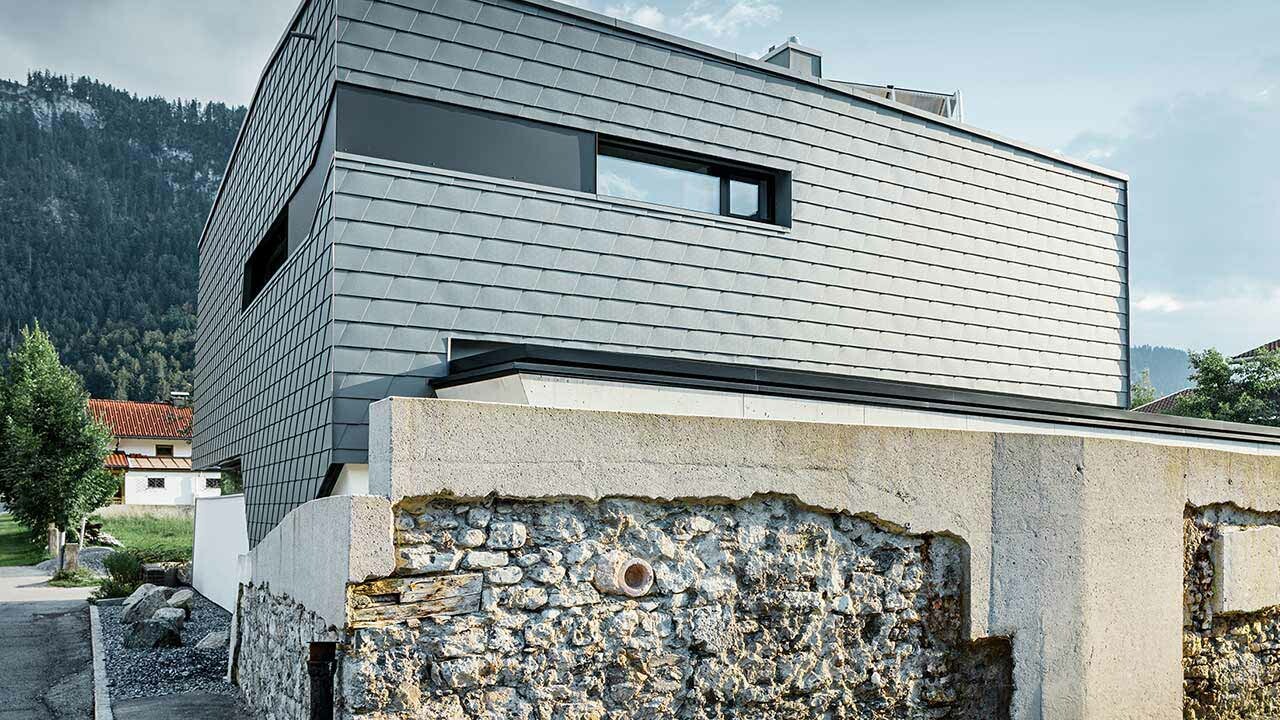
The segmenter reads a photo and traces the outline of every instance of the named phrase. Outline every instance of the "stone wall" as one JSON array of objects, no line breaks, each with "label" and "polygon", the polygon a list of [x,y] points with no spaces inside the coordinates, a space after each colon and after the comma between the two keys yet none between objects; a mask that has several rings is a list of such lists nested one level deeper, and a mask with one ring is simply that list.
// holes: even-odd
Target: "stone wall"
[{"label": "stone wall", "polygon": [[[394,577],[349,586],[352,647],[343,660],[340,680],[344,713],[361,718],[696,718],[729,717],[810,718],[1006,718],[1011,691],[1009,646],[1002,639],[970,644],[964,616],[967,561],[965,545],[948,537],[911,535],[854,516],[813,511],[780,497],[755,497],[739,502],[578,501],[406,499],[396,506],[398,569]],[[652,568],[652,588],[637,597],[618,594],[601,567],[629,557],[645,560]]]},{"label": "stone wall", "polygon": [[267,585],[244,585],[241,590],[233,645],[235,679],[258,720],[296,720],[309,717],[310,701],[307,662],[310,642],[341,642],[345,636],[316,615],[285,595],[273,594]]},{"label": "stone wall", "polygon": [[1280,525],[1280,514],[1248,511],[1227,503],[1197,508],[1188,507],[1184,519],[1184,573],[1185,577],[1183,647],[1184,688],[1184,716],[1189,720],[1221,720],[1280,716],[1280,607],[1270,607],[1251,612],[1214,613],[1215,566],[1212,549],[1224,530]]}]

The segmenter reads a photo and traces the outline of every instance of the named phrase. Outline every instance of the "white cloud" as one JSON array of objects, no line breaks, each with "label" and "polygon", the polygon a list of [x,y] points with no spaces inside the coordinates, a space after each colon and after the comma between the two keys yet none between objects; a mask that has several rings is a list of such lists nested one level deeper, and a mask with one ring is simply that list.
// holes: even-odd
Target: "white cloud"
[{"label": "white cloud", "polygon": [[677,20],[678,28],[686,32],[702,32],[714,38],[733,37],[742,29],[757,26],[766,25],[779,19],[782,11],[778,5],[768,0],[737,0],[727,3],[712,3],[705,0],[695,0],[686,11],[680,14]]},{"label": "white cloud", "polygon": [[1280,308],[1276,289],[1280,255],[1280,177],[1273,160],[1280,155],[1280,93],[1257,93],[1257,88],[1280,85],[1280,62],[1263,66],[1255,78],[1243,73],[1240,84],[1178,94],[1137,108],[1127,120],[1127,133],[1082,135],[1066,149],[1070,155],[1098,160],[1131,176],[1122,217],[1128,222],[1134,343],[1158,343],[1197,348],[1216,346],[1225,351],[1243,349],[1280,337]]},{"label": "white cloud", "polygon": [[1177,312],[1183,309],[1183,304],[1171,295],[1157,293],[1155,294],[1148,294],[1138,298],[1134,304],[1135,309],[1145,312],[1172,313]]},{"label": "white cloud", "polygon": [[663,11],[652,5],[636,5],[628,3],[621,5],[612,5],[605,8],[604,13],[623,20],[654,29],[664,29],[667,19]]}]

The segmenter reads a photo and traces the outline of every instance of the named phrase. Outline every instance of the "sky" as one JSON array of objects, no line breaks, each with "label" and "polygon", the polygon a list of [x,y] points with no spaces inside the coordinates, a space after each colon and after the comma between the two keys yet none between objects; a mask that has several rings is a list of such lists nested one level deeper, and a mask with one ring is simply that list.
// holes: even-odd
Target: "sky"
[{"label": "sky", "polygon": [[[1280,337],[1280,171],[1280,44],[1273,39],[1280,24],[1280,3],[1273,0],[1194,1],[1186,0],[1088,0],[1029,2],[1025,0],[646,0],[575,0],[575,4],[736,52],[757,55],[790,36],[824,52],[824,73],[828,78],[963,93],[966,123],[1130,174],[1129,203],[1133,342],[1237,352]],[[297,3],[293,0],[0,0],[0,78],[23,79],[29,68],[87,75],[143,95],[247,103],[267,57]]]}]

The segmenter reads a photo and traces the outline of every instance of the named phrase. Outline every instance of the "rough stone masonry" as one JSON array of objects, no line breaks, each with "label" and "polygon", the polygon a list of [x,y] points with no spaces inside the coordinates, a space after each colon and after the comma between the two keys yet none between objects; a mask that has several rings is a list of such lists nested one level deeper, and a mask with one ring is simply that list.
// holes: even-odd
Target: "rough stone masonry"
[{"label": "rough stone masonry", "polygon": [[1212,547],[1224,533],[1242,529],[1275,527],[1280,524],[1280,514],[1247,511],[1228,503],[1198,508],[1188,507],[1184,519],[1184,568],[1185,574],[1183,648],[1184,689],[1184,717],[1188,720],[1229,720],[1280,717],[1280,607],[1272,606],[1249,612],[1215,613],[1215,574],[1220,572],[1212,557]]},{"label": "rough stone masonry", "polygon": [[[350,631],[337,682],[341,715],[362,718],[530,718],[564,720],[622,718],[1006,718],[1011,691],[1009,647],[1003,640],[969,643],[963,621],[965,547],[951,538],[907,535],[853,516],[811,511],[786,498],[758,497],[737,503],[640,501],[636,500],[463,502],[441,499],[402,500],[395,513],[398,568],[394,576],[349,586]],[[314,635],[324,634],[304,612],[259,590],[243,605],[274,638],[241,646],[241,664],[260,675],[279,665],[279,685],[301,689],[298,662],[279,662],[280,635],[290,624]],[[621,557],[652,569],[651,586],[634,598],[599,574]],[[266,707],[281,693],[262,689]]]}]

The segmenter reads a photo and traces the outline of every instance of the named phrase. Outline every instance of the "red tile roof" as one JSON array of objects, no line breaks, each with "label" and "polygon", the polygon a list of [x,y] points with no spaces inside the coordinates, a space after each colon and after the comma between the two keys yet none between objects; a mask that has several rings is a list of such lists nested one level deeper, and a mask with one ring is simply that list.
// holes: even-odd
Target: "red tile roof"
[{"label": "red tile roof", "polygon": [[1192,392],[1193,388],[1187,388],[1162,397],[1144,405],[1132,409],[1139,412],[1162,414],[1172,414],[1180,398]]},{"label": "red tile roof", "polygon": [[89,411],[100,421],[110,427],[115,437],[176,439],[189,440],[191,436],[192,409],[188,407],[177,407],[168,403],[152,403],[96,399],[90,398]]}]

